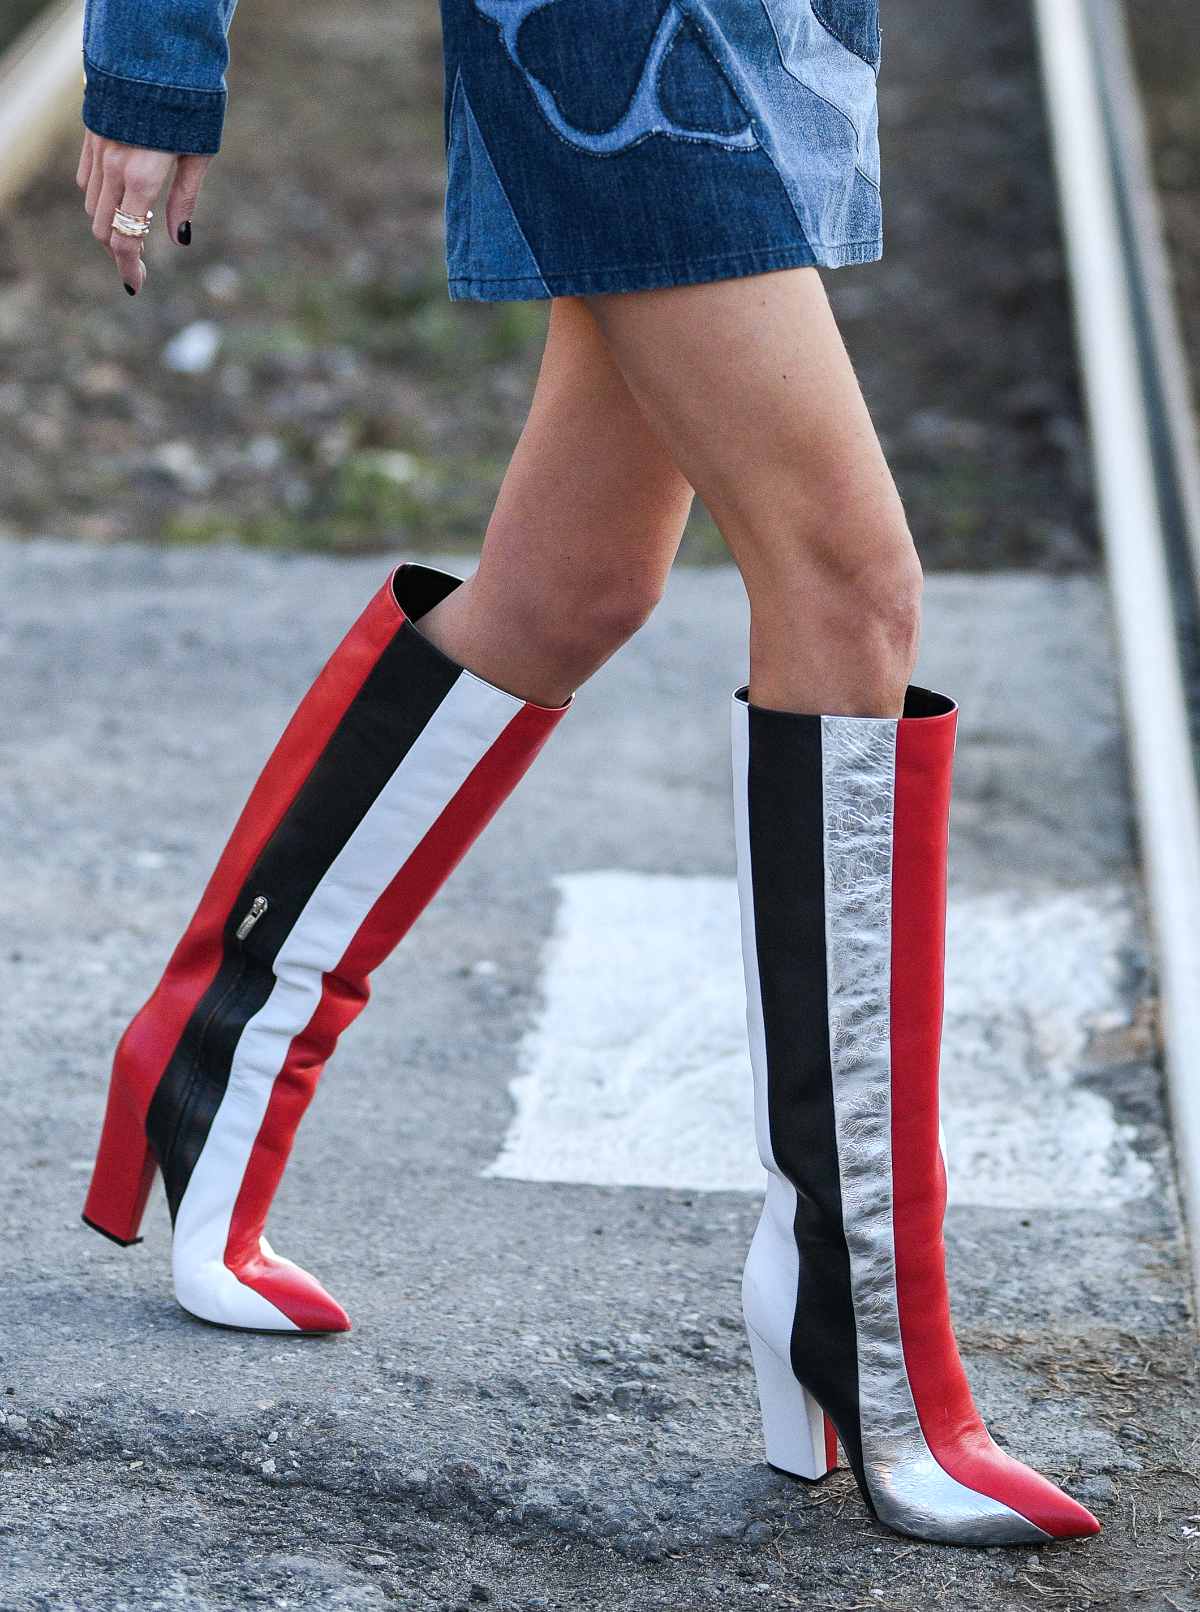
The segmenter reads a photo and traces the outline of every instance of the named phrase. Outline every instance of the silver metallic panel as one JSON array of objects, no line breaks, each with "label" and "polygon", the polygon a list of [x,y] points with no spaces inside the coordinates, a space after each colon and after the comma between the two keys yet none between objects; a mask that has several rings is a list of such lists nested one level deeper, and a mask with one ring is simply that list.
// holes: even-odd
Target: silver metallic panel
[{"label": "silver metallic panel", "polygon": [[826,948],[831,1062],[842,1203],[857,1332],[861,1435],[868,1486],[879,1518],[898,1530],[926,1538],[972,1543],[1043,1541],[1050,1536],[1002,1503],[957,1482],[934,1459],[921,1429],[905,1365],[896,1291],[891,1154],[890,995],[892,842],[897,723],[896,718],[822,717]]}]

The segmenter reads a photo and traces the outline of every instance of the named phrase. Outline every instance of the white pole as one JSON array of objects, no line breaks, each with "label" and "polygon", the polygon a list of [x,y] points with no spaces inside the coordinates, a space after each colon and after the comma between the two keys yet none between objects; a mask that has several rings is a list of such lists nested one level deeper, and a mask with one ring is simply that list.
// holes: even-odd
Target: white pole
[{"label": "white pole", "polygon": [[67,0],[44,11],[0,58],[0,207],[8,205],[35,174],[72,115],[78,117],[84,83],[82,64],[82,0]]},{"label": "white pole", "polygon": [[1190,1236],[1193,1279],[1200,1292],[1200,805],[1179,656],[1141,363],[1135,333],[1135,299],[1120,227],[1119,202],[1102,95],[1090,6],[1114,4],[1114,0],[1035,0],[1045,92],[1059,182],[1061,213],[1069,260],[1097,490],[1116,626],[1145,875],[1152,912],[1161,994],[1161,1025],[1177,1156]]}]

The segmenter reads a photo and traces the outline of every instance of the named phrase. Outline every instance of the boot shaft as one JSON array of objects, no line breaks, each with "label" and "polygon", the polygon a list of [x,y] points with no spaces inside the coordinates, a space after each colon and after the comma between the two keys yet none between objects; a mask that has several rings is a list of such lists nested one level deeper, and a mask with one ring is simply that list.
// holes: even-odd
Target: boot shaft
[{"label": "boot shaft", "polygon": [[749,707],[744,688],[734,696],[733,727],[739,884],[759,1150],[769,1174],[765,1204],[747,1260],[742,1291],[770,1454],[804,1476],[826,1469],[816,1411],[831,1418],[867,1502],[885,1523],[918,1537],[988,1545],[1095,1531],[1095,1519],[1051,1484],[998,1450],[975,1410],[952,1331],[942,1237],[946,1187],[938,1124],[949,810],[957,708],[947,697],[910,687],[899,718],[795,715]]},{"label": "boot shaft", "polygon": [[344,1315],[306,1274],[271,1255],[261,1233],[300,1120],[337,1038],[367,1001],[370,974],[400,940],[526,770],[567,707],[539,707],[482,680],[447,656],[413,625],[459,581],[422,565],[398,567],[332,655],[267,761],[162,980],[121,1041],[115,1060],[106,1127],[84,1219],[120,1242],[135,1240],[153,1163],[161,1168],[174,1224],[173,1255],[177,1296],[191,1312],[229,1324],[327,1330],[346,1325]]},{"label": "boot shaft", "polygon": [[[829,1166],[836,1153],[837,1112],[851,1135],[879,1108],[920,1110],[924,1126],[910,1128],[905,1140],[928,1159],[938,1152],[937,1091],[943,996],[947,845],[957,706],[945,696],[910,686],[901,718],[801,715],[753,707],[742,689],[732,699],[735,820],[751,1050],[755,1070],[757,1143],[764,1167],[802,1186],[818,1235],[836,1234],[841,1221],[841,1183]],[[778,1149],[790,1154],[782,1172]]]}]

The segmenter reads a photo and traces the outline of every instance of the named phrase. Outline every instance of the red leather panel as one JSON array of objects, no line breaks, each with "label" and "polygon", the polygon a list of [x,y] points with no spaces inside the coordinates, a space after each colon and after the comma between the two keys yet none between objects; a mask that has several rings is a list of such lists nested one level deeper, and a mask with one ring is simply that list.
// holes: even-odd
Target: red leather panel
[{"label": "red leather panel", "polygon": [[115,1071],[127,1099],[144,1115],[186,1023],[221,966],[223,924],[245,878],[381,654],[405,618],[393,595],[390,576],[336,649],[298,707],[255,784],[187,928],[176,947],[158,988],[133,1020],[116,1050]]},{"label": "red leather panel", "polygon": [[924,1436],[935,1458],[956,1481],[995,1498],[1055,1537],[1096,1531],[1099,1526],[1088,1512],[1047,1480],[1004,1453],[988,1435],[974,1404],[953,1334],[945,1274],[943,1232],[947,1184],[939,1146],[939,1063],[942,1020],[947,838],[957,711],[941,716],[899,719],[897,744],[893,860],[893,923],[891,999],[892,1129],[895,1254],[900,1323],[907,1369]]}]

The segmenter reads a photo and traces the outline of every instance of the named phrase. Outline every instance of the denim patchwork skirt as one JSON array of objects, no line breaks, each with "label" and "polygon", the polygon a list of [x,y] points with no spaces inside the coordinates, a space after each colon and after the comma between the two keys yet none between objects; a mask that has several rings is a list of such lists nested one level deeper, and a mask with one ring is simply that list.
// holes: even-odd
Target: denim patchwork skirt
[{"label": "denim patchwork skirt", "polygon": [[879,0],[441,0],[445,60],[446,252],[451,299],[510,300],[637,289],[721,279],[799,265],[837,266],[874,260],[882,251],[876,82],[880,57]]}]

